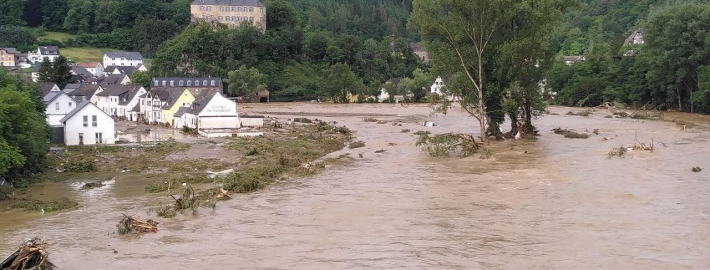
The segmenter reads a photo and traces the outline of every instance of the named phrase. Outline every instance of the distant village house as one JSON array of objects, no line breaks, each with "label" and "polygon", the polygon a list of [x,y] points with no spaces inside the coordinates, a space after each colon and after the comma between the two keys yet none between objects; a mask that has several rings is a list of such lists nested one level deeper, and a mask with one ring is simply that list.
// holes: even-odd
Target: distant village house
[{"label": "distant village house", "polygon": [[223,24],[233,28],[245,23],[251,24],[259,28],[264,32],[266,29],[266,7],[258,0],[196,0],[191,3],[190,9],[192,22],[205,22]]}]

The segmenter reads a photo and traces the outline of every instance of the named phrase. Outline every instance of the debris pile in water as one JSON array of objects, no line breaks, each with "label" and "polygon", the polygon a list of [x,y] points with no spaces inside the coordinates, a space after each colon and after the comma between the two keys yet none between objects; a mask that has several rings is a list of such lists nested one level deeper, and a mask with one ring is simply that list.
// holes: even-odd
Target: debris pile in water
[{"label": "debris pile in water", "polygon": [[39,269],[52,270],[58,268],[48,260],[48,254],[45,248],[46,242],[38,237],[31,239],[26,239],[24,243],[19,247],[17,251],[0,263],[0,269],[7,270],[29,270]]},{"label": "debris pile in water", "polygon": [[124,218],[116,225],[118,230],[118,234],[127,234],[131,232],[143,233],[154,232],[158,231],[157,224],[159,223],[152,220],[143,221],[132,217],[125,214],[123,214]]}]

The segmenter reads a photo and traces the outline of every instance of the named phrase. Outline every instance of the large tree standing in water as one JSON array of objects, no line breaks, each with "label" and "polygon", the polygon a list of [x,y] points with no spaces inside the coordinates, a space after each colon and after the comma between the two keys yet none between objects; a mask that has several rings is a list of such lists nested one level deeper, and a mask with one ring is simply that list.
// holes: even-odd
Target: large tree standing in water
[{"label": "large tree standing in water", "polygon": [[[531,61],[534,56],[521,54],[511,51],[507,45],[525,40],[530,43],[530,37],[540,34],[547,35],[551,31],[536,31],[528,29],[534,25],[526,25],[528,31],[515,31],[519,26],[514,22],[528,22],[532,23],[546,14],[554,18],[553,22],[561,18],[561,12],[567,0],[538,0],[534,1],[512,0],[415,0],[410,21],[413,27],[418,29],[432,57],[435,71],[447,79],[447,93],[457,97],[462,108],[479,121],[482,142],[487,142],[486,129],[489,124],[489,104],[499,105],[501,101],[501,91],[509,86],[509,81],[516,77],[512,72],[517,69],[510,69],[511,61],[515,58],[522,58]],[[536,27],[552,27],[547,22]],[[449,105],[445,100],[441,106],[446,109]]]}]

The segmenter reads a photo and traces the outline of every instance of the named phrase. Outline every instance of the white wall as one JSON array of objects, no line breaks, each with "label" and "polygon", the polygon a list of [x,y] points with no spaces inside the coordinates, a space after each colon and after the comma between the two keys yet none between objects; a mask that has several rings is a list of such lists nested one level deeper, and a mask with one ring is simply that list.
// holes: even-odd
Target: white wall
[{"label": "white wall", "polygon": [[[135,95],[134,96],[133,100],[129,101],[125,106],[125,115],[122,115],[130,119],[131,110],[142,100],[139,97],[147,92],[143,87],[140,87],[137,94]],[[142,105],[140,111],[144,112],[143,110],[143,106]]]},{"label": "white wall", "polygon": [[143,60],[130,60],[127,58],[123,57],[111,58],[104,54],[103,59],[103,63],[102,63],[104,67],[113,66],[138,66],[139,64],[143,65]]},{"label": "white wall", "polygon": [[199,129],[235,129],[240,127],[240,123],[237,112],[236,103],[217,93],[202,110],[199,115]]},{"label": "white wall", "polygon": [[247,118],[241,117],[240,119],[242,128],[243,127],[263,127],[264,125],[264,118]]},{"label": "white wall", "polygon": [[[114,120],[103,112],[97,107],[92,104],[89,104],[65,122],[65,145],[79,145],[79,134],[83,132],[83,145],[91,145],[96,144],[95,133],[102,133],[103,144],[115,144],[115,125]],[[83,116],[88,116],[88,127],[83,126]],[[97,126],[93,127],[92,115],[97,117]]]},{"label": "white wall", "polygon": [[60,126],[63,124],[59,121],[77,106],[75,100],[70,97],[66,94],[62,93],[51,102],[51,104],[47,104],[46,111],[47,121],[50,126]]}]

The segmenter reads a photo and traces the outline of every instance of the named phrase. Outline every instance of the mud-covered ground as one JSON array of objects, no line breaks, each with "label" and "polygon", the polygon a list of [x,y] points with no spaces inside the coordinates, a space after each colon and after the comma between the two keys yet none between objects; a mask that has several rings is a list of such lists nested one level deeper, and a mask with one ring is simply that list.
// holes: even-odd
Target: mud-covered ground
[{"label": "mud-covered ground", "polygon": [[[322,174],[285,181],[258,192],[239,195],[197,215],[181,215],[169,220],[147,215],[146,208],[162,195],[146,195],[142,189],[147,183],[118,175],[107,186],[83,192],[76,181],[31,187],[33,194],[47,197],[72,196],[83,206],[75,210],[53,214],[27,213],[20,211],[0,212],[0,254],[9,254],[22,239],[41,234],[51,243],[50,259],[63,269],[380,269],[392,268],[411,269],[710,269],[710,142],[710,117],[667,112],[661,120],[605,118],[611,111],[595,110],[589,117],[565,115],[571,108],[550,107],[552,114],[541,116],[535,123],[541,133],[535,139],[509,140],[491,144],[492,158],[430,158],[414,146],[416,131],[476,133],[476,121],[456,109],[447,115],[431,115],[428,106],[406,106],[390,104],[361,104],[341,105],[290,103],[286,104],[250,104],[239,108],[241,112],[285,118],[302,116],[337,122],[355,131],[356,140],[366,142],[364,147],[333,152],[332,157],[350,154],[355,162],[328,167]],[[123,212],[161,221],[159,232],[137,238],[116,236],[114,227]],[[635,140],[648,144],[654,142],[654,152],[629,150],[622,158],[607,155],[615,148],[632,146]],[[558,127],[591,134],[589,139],[568,139],[551,131]],[[202,153],[220,153],[205,143]],[[373,117],[388,123],[364,122],[364,117]],[[436,127],[423,127],[424,120],[438,123]],[[690,169],[697,166],[705,170],[695,173]]]}]

